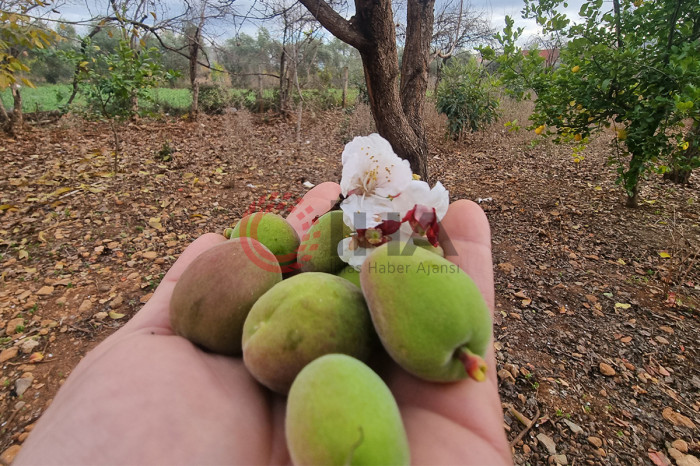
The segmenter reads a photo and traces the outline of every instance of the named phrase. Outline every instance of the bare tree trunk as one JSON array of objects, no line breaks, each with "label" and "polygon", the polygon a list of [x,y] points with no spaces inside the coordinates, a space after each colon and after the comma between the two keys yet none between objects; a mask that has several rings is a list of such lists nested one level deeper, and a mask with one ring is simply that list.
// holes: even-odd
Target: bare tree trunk
[{"label": "bare tree trunk", "polygon": [[287,76],[285,80],[285,94],[287,101],[287,107],[290,113],[293,111],[293,87],[297,80],[298,73],[297,64],[295,60],[297,54],[292,55],[293,59],[289,61],[289,56],[287,61],[288,63],[287,69],[288,68]]},{"label": "bare tree trunk", "polygon": [[191,82],[192,102],[190,111],[190,115],[189,117],[190,121],[197,121],[199,116],[199,98],[200,84],[196,79]]},{"label": "bare tree trunk", "polygon": [[5,107],[0,100],[0,126],[4,132],[11,136],[15,136],[12,132],[12,128],[10,116],[9,116]]},{"label": "bare tree trunk", "polygon": [[280,56],[280,66],[279,89],[279,110],[280,114],[285,114],[287,111],[287,105],[288,101],[286,92],[287,88],[285,84],[286,74],[286,58],[285,45],[283,45]]},{"label": "bare tree trunk", "polygon": [[11,86],[11,91],[13,98],[13,111],[10,122],[11,126],[11,130],[13,134],[16,134],[22,130],[23,124],[22,101],[20,88],[15,86]]},{"label": "bare tree trunk", "polygon": [[[409,70],[410,75],[402,79],[401,88],[402,96],[399,91],[399,78],[398,55],[396,44],[395,26],[390,1],[357,0],[357,13],[366,29],[365,36],[377,45],[360,50],[364,67],[370,105],[378,132],[390,142],[397,155],[408,160],[414,173],[428,181],[427,146],[422,119],[422,102],[425,96],[425,88],[421,89],[422,70],[414,71],[407,68],[423,61],[424,54],[416,50],[416,45],[424,43],[422,38],[414,43],[407,39],[404,57],[404,69]],[[420,57],[408,57],[410,51],[419,52]],[[415,32],[418,28],[407,28],[407,38],[410,31]],[[409,16],[416,13],[409,7]],[[417,93],[406,97],[405,93]]]},{"label": "bare tree trunk", "polygon": [[432,36],[434,17],[433,13],[435,0],[414,0],[407,3],[407,18],[406,41],[403,55],[401,71],[401,99],[403,110],[418,140],[418,146],[419,156],[415,162],[409,158],[413,170],[427,181],[429,176],[427,163],[428,143],[423,122],[425,98],[429,82],[430,44]]},{"label": "bare tree trunk", "polygon": [[258,103],[258,112],[261,113],[263,112],[263,102],[264,104],[263,95],[263,77],[262,73],[263,73],[262,65],[259,65],[258,70],[258,97],[257,95]]},{"label": "bare tree trunk", "polygon": [[347,101],[348,81],[349,71],[347,66],[343,68],[343,77],[342,98],[342,107],[344,110],[347,106]]},{"label": "bare tree trunk", "polygon": [[408,0],[406,42],[402,67],[404,75],[399,86],[399,68],[394,19],[390,0],[355,0],[356,14],[351,21],[345,20],[324,0],[300,0],[324,27],[341,40],[357,48],[362,57],[370,105],[378,132],[389,141],[397,154],[409,162],[413,171],[427,181],[429,176],[427,161],[428,149],[422,117],[427,81],[429,42],[432,35],[434,0]]},{"label": "bare tree trunk", "polygon": [[113,134],[114,146],[115,147],[113,163],[113,172],[116,174],[118,171],[119,160],[121,151],[121,147],[120,140],[117,128],[117,124],[115,123],[114,119],[110,119],[110,126]]},{"label": "bare tree trunk", "polygon": [[197,79],[198,63],[198,57],[200,49],[201,33],[201,27],[195,27],[191,34],[187,34],[189,53],[189,74],[192,96],[192,102],[189,117],[190,121],[197,121],[199,114],[199,107],[198,103],[199,99],[199,83]]}]

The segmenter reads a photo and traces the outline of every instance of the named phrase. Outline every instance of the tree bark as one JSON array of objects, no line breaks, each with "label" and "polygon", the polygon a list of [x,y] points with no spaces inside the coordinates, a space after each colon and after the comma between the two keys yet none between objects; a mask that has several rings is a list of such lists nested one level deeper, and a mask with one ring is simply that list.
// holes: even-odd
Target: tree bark
[{"label": "tree bark", "polygon": [[189,33],[187,36],[189,43],[189,76],[191,85],[192,101],[189,117],[190,121],[197,121],[199,114],[199,108],[198,104],[199,96],[199,82],[197,81],[198,59],[201,37],[201,27],[195,27],[191,35]]},{"label": "tree bark", "polygon": [[[430,43],[432,36],[434,17],[434,6],[435,0],[410,0],[407,6],[407,18],[406,41],[402,60],[401,79],[401,98],[403,110],[418,140],[420,155],[417,166],[412,170],[427,180],[428,176],[427,158],[428,146],[424,123],[424,107],[429,78],[430,50]],[[411,162],[412,168],[415,163]]]},{"label": "tree bark", "polygon": [[20,88],[17,86],[11,86],[11,91],[13,98],[13,110],[10,122],[12,134],[16,134],[22,130],[23,124],[22,101]]},{"label": "tree bark", "polygon": [[283,43],[280,55],[280,66],[279,89],[278,95],[279,101],[279,110],[280,114],[286,114],[287,110],[287,105],[288,101],[287,96],[287,86],[285,85],[286,73],[286,55],[285,46]]},{"label": "tree bark", "polygon": [[409,161],[413,172],[428,181],[428,169],[427,160],[428,150],[423,121],[423,109],[427,84],[427,71],[429,52],[429,43],[432,33],[434,0],[408,0],[406,48],[404,52],[403,75],[399,83],[400,78],[394,19],[390,0],[355,0],[356,14],[350,21],[345,20],[323,0],[300,0],[321,24],[336,37],[358,49],[362,58],[370,105],[378,132],[389,141],[397,155]]},{"label": "tree bark", "polygon": [[342,107],[344,110],[347,106],[347,99],[348,81],[348,77],[349,71],[347,66],[343,68],[343,76],[342,97]]},{"label": "tree bark", "polygon": [[258,104],[258,113],[263,113],[263,90],[264,92],[263,85],[263,72],[262,65],[258,65],[258,94],[257,98]]},{"label": "tree bark", "polygon": [[9,116],[5,107],[0,100],[0,126],[4,132],[11,136],[15,136],[12,132],[12,128],[10,116]]}]

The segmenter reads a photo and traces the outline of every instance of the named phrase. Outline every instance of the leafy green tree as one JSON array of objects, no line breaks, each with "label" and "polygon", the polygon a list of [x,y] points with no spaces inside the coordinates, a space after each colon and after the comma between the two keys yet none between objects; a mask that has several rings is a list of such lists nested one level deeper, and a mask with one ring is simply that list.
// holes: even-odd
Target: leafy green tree
[{"label": "leafy green tree", "polygon": [[128,40],[121,39],[113,53],[103,52],[99,47],[88,43],[82,54],[78,55],[79,79],[80,91],[87,103],[86,114],[90,117],[109,122],[113,134],[114,146],[114,172],[117,172],[121,146],[119,134],[119,127],[124,121],[137,115],[138,109],[134,102],[152,101],[152,94],[148,91],[170,77],[161,65],[158,51],[153,48],[138,51],[132,48]]},{"label": "leafy green tree", "polygon": [[456,140],[467,131],[475,132],[497,118],[499,101],[497,97],[497,81],[489,75],[484,68],[473,59],[469,59],[463,62],[453,59],[442,69],[442,77],[436,92],[436,105],[438,112],[446,114],[448,121],[448,134]]},{"label": "leafy green tree", "polygon": [[8,115],[4,105],[0,104],[0,123],[5,131],[12,134],[21,129],[22,121],[20,83],[30,87],[34,87],[33,82],[21,75],[30,71],[27,58],[28,51],[45,48],[58,40],[58,36],[52,31],[44,27],[28,14],[31,10],[46,5],[40,0],[18,0],[13,2],[0,1],[0,92],[11,89],[14,102],[12,117]]},{"label": "leafy green tree", "polygon": [[[536,92],[535,111],[531,118],[539,134],[555,136],[555,140],[585,143],[590,134],[613,124],[617,130],[615,143],[618,150],[610,162],[618,165],[618,181],[626,190],[628,206],[636,206],[638,202],[639,181],[651,170],[662,172],[680,170],[686,173],[700,165],[697,155],[697,130],[700,112],[700,3],[695,0],[613,0],[611,9],[601,0],[584,1],[579,13],[581,20],[575,23],[557,10],[564,0],[526,1],[522,16],[536,20],[546,34],[562,37],[564,42],[558,66],[546,67],[539,53],[525,53],[515,44],[523,29],[514,29],[512,19],[507,18],[506,28],[497,37],[505,52],[498,58],[503,79],[516,94],[522,95],[528,87]],[[484,55],[493,57],[492,50],[484,49]],[[687,129],[687,121],[691,121],[691,130]]]},{"label": "leafy green tree", "polygon": [[49,84],[64,83],[70,82],[74,73],[74,65],[71,60],[67,59],[65,53],[67,51],[75,51],[79,48],[77,42],[79,41],[77,33],[73,26],[61,24],[55,31],[62,39],[48,47],[29,52],[29,56],[32,60],[31,65],[31,76],[32,80],[42,80]]}]

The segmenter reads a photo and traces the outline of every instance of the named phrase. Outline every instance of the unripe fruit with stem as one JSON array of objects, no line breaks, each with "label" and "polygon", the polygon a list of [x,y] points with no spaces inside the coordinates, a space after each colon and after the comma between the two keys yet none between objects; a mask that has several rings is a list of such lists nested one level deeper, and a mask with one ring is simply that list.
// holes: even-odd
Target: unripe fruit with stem
[{"label": "unripe fruit with stem", "polygon": [[406,465],[410,463],[410,453],[406,434],[398,407],[389,389],[377,374],[363,363],[349,356],[338,354],[331,354],[316,359],[303,369],[294,382],[288,395],[285,423],[285,435],[293,465]]},{"label": "unripe fruit with stem", "polygon": [[362,289],[368,305],[374,326],[384,347],[392,358],[407,371],[425,380],[443,382],[459,380],[468,376],[480,381],[485,379],[486,366],[484,358],[491,336],[491,319],[489,310],[473,280],[455,264],[433,253],[421,248],[406,248],[406,243],[390,242],[375,249],[365,261],[360,274]]}]

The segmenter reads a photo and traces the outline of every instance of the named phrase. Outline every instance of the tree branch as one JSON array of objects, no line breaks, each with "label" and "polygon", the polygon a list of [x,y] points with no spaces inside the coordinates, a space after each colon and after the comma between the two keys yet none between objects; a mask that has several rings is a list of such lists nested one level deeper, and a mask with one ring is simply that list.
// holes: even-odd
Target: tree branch
[{"label": "tree branch", "polygon": [[370,41],[353,26],[352,22],[345,19],[334,10],[323,0],[299,0],[309,11],[323,27],[340,40],[360,50],[364,50],[372,45]]}]

